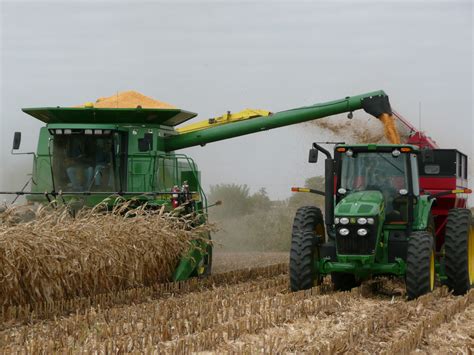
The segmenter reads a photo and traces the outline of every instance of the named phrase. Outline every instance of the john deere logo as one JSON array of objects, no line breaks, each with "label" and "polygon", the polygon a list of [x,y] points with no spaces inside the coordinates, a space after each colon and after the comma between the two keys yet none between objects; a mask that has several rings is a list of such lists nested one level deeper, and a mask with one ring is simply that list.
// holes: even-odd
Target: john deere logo
[{"label": "john deere logo", "polygon": [[351,218],[350,221],[351,224],[355,224],[356,222],[356,218]]}]

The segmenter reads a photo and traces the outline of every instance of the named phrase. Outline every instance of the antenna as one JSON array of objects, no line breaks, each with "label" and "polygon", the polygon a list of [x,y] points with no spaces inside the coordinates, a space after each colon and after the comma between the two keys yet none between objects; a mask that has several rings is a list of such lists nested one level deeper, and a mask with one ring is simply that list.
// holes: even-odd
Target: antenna
[{"label": "antenna", "polygon": [[421,101],[419,101],[419,118],[418,116],[419,120],[419,130],[421,133],[422,128],[421,121],[422,121],[421,116]]}]

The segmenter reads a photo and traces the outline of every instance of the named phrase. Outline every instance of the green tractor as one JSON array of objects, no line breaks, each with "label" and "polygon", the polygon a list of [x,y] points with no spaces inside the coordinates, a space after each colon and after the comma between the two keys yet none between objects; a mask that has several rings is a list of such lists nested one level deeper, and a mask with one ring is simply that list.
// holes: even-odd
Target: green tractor
[{"label": "green tractor", "polygon": [[335,290],[346,291],[357,286],[364,280],[381,275],[405,278],[408,299],[414,299],[433,290],[437,281],[447,284],[457,295],[467,292],[474,283],[474,236],[471,211],[466,208],[467,194],[471,192],[467,187],[467,157],[456,150],[430,149],[420,150],[418,146],[406,144],[393,144],[335,145],[334,159],[328,150],[315,143],[310,151],[309,161],[313,163],[317,161],[319,151],[325,155],[325,192],[302,188],[292,188],[296,192],[314,192],[325,196],[325,222],[321,209],[313,206],[301,207],[296,213],[293,226],[290,259],[290,284],[293,291],[307,289],[321,283],[324,276],[330,275]]}]

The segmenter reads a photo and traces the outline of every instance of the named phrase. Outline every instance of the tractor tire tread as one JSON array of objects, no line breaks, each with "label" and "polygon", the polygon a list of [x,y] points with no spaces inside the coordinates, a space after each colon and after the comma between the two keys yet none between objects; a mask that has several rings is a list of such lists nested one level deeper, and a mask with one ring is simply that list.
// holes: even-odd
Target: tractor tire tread
[{"label": "tractor tire tread", "polygon": [[312,288],[314,283],[313,267],[314,259],[314,251],[317,246],[315,234],[315,228],[319,223],[324,226],[324,222],[321,210],[319,208],[311,206],[306,206],[298,209],[295,216],[292,231],[292,236],[290,256],[290,285],[292,291],[297,291]]},{"label": "tractor tire tread", "polygon": [[406,265],[406,285],[407,295],[409,299],[414,299],[431,291],[430,280],[430,259],[433,248],[433,237],[429,232],[423,231],[411,233],[408,241]]},{"label": "tractor tire tread", "polygon": [[447,280],[447,285],[451,291],[456,295],[461,295],[466,293],[471,287],[469,279],[468,260],[468,241],[472,220],[472,214],[469,209],[457,208],[449,211],[446,228],[444,248],[445,246],[445,265]]}]

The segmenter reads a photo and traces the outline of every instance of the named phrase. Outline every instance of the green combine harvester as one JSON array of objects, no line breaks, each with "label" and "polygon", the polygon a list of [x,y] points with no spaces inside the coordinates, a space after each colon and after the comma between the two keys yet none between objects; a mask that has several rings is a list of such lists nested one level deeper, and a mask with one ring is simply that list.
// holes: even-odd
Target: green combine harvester
[{"label": "green combine harvester", "polygon": [[[387,112],[387,96],[382,90],[365,94],[275,113],[259,110],[247,110],[234,114],[228,113],[222,116],[186,126],[179,126],[198,114],[180,109],[106,108],[82,107],[78,108],[60,107],[24,108],[24,112],[45,123],[40,131],[37,151],[33,153],[34,159],[30,191],[0,192],[6,194],[25,195],[30,203],[47,203],[52,201],[78,206],[94,206],[111,196],[134,200],[148,205],[200,216],[203,224],[207,218],[207,199],[200,182],[200,171],[191,157],[177,152],[182,149],[276,128],[300,123],[342,113],[351,113],[356,110],[362,109],[376,117]],[[189,277],[210,274],[212,262],[212,247],[202,247],[197,241],[195,247],[177,264],[173,280],[185,280]],[[311,266],[311,275],[323,275],[330,264],[323,262],[318,264],[312,257]],[[22,135],[16,131],[12,149],[17,155]],[[304,288],[310,284],[309,278],[305,284],[292,284],[293,289]],[[405,269],[398,264],[390,268],[401,274]],[[380,218],[371,227],[380,231],[382,227]],[[381,198],[379,193],[373,192],[370,198],[375,201]],[[368,255],[363,261],[366,266],[374,258]],[[412,196],[409,190],[408,197]]]}]

